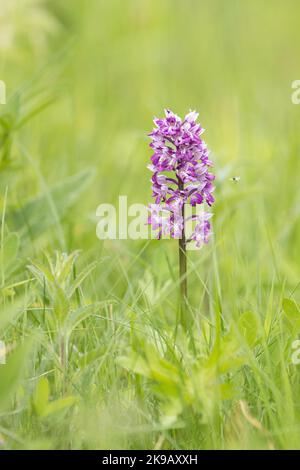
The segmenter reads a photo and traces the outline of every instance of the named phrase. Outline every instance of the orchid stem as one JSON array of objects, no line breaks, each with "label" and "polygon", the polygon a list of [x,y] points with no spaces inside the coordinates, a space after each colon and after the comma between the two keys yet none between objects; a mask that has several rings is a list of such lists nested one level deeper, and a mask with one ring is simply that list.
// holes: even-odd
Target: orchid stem
[{"label": "orchid stem", "polygon": [[181,314],[181,318],[183,326],[187,326],[186,323],[187,298],[187,279],[186,275],[187,271],[186,248],[185,242],[184,238],[179,240],[179,263],[180,285],[180,290]]},{"label": "orchid stem", "polygon": [[[186,247],[185,228],[183,223],[182,235],[179,241],[179,265],[180,287],[180,306],[181,322],[184,328],[188,327],[187,322],[187,266]],[[182,220],[185,221],[185,209],[183,203],[182,208]],[[179,189],[181,190],[185,189],[182,181],[179,181]]]}]

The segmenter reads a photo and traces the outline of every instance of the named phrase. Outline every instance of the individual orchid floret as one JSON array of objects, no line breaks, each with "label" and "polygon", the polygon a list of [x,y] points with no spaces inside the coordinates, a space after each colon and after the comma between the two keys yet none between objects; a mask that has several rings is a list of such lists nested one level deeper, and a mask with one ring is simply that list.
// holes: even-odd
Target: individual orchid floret
[{"label": "individual orchid floret", "polygon": [[210,221],[209,221],[213,214],[211,213],[205,212],[201,212],[197,218],[197,219],[194,231],[191,237],[191,240],[194,240],[197,248],[201,248],[204,244],[207,244],[212,233],[211,230],[211,226]]}]

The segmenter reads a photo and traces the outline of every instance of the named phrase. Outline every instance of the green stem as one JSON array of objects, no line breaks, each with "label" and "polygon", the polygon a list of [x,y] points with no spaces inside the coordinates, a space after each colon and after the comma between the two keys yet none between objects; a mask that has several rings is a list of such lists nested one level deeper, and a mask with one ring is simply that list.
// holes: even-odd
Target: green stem
[{"label": "green stem", "polygon": [[[186,245],[185,228],[183,223],[182,237],[179,240],[179,265],[180,287],[180,300],[181,322],[186,329],[187,325],[187,264],[186,249]],[[184,186],[182,181],[179,180],[179,189],[183,190]],[[182,210],[182,218],[184,222],[185,210],[183,203]]]}]

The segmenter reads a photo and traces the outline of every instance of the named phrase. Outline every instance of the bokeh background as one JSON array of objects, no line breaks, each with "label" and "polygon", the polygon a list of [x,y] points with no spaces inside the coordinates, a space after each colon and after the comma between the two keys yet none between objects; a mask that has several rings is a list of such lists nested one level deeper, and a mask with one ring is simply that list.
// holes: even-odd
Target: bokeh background
[{"label": "bokeh background", "polygon": [[[181,116],[191,109],[197,110],[214,163],[216,178],[216,204],[214,210],[214,242],[200,252],[193,252],[190,258],[190,300],[194,314],[213,318],[216,304],[210,297],[211,290],[215,292],[225,320],[251,309],[264,319],[267,311],[279,312],[281,295],[298,297],[300,236],[299,216],[300,206],[300,135],[299,131],[300,107],[291,102],[292,82],[300,78],[299,0],[73,0],[0,0],[0,79],[6,83],[8,104],[0,106],[0,195],[2,212],[6,209],[6,230],[17,232],[20,237],[20,267],[14,282],[21,282],[29,259],[44,259],[44,252],[81,250],[80,267],[96,259],[104,259],[86,284],[85,298],[91,301],[104,301],[111,297],[119,302],[118,321],[125,321],[128,306],[136,305],[141,286],[151,283],[150,298],[163,296],[156,314],[159,322],[164,317],[171,326],[177,292],[177,245],[175,241],[99,241],[96,236],[96,208],[103,202],[117,204],[118,195],[128,195],[129,204],[151,202],[150,173],[146,168],[151,155],[147,133],[151,130],[153,117],[162,115],[166,106]],[[118,388],[119,382],[110,376],[108,390]],[[230,179],[235,175],[241,178],[237,184]]]},{"label": "bokeh background", "polygon": [[[271,264],[266,226],[273,231],[276,255],[284,258],[281,274],[299,274],[296,260],[298,249],[297,225],[298,183],[298,128],[299,108],[291,103],[291,83],[299,76],[298,29],[299,2],[275,0],[271,2],[223,0],[203,1],[199,0],[129,1],[74,0],[70,1],[1,0],[0,75],[7,85],[8,98],[23,87],[28,95],[37,94],[55,96],[54,104],[31,120],[21,133],[22,139],[48,186],[86,168],[95,168],[97,175],[77,203],[76,214],[71,219],[73,238],[65,234],[68,250],[83,245],[98,246],[89,217],[101,202],[115,202],[119,194],[127,194],[130,202],[148,202],[150,198],[149,173],[145,168],[150,156],[147,133],[151,129],[153,116],[160,116],[166,106],[181,115],[191,108],[199,111],[201,124],[206,128],[205,139],[212,152],[217,178],[217,197],[220,210],[220,224],[216,233],[222,245],[225,235],[229,244],[223,255],[231,265],[233,275],[237,254],[245,264],[256,267],[256,262]],[[20,182],[10,192],[10,199],[29,197],[39,192],[38,181],[31,165],[18,155],[14,155],[22,167]],[[230,176],[241,176],[238,187],[229,182]],[[58,241],[54,230],[52,244]],[[113,246],[122,251],[123,244]]]}]

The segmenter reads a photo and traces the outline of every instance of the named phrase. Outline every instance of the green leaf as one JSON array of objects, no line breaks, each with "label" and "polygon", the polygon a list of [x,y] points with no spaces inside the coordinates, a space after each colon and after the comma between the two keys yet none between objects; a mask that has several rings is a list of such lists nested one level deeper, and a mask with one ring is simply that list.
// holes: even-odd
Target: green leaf
[{"label": "green leaf", "polygon": [[96,267],[99,262],[99,260],[96,260],[90,264],[79,273],[76,277],[76,278],[72,284],[70,290],[68,294],[70,297],[74,294],[76,290],[91,273]]},{"label": "green leaf", "polygon": [[69,300],[64,291],[64,290],[57,285],[56,288],[54,296],[53,309],[53,313],[57,318],[61,319],[66,317],[70,310],[70,305]]},{"label": "green leaf", "polygon": [[43,288],[44,284],[45,279],[50,283],[54,283],[55,281],[54,275],[52,273],[46,266],[36,262],[34,264],[26,266],[29,270],[34,276],[38,281]]},{"label": "green leaf", "polygon": [[108,299],[108,300],[96,302],[92,304],[82,307],[80,307],[74,311],[71,312],[66,319],[66,323],[65,323],[67,331],[71,332],[75,328],[83,321],[96,313],[98,313],[100,309],[102,309],[108,305],[116,302]]},{"label": "green leaf", "polygon": [[49,401],[50,392],[49,385],[47,378],[42,377],[38,382],[33,399],[33,405],[36,412],[38,416],[44,418],[69,408],[77,401],[77,397],[71,396],[66,397],[50,402]]},{"label": "green leaf", "polygon": [[300,314],[300,312],[298,306],[294,300],[288,298],[284,298],[283,301],[282,306],[283,304],[283,309],[285,313],[291,320],[297,318]]},{"label": "green leaf", "polygon": [[30,353],[32,348],[31,342],[26,342],[20,346],[14,351],[8,359],[7,357],[7,363],[4,365],[0,365],[0,407],[1,409],[6,406],[9,401],[13,398],[13,395],[17,388],[24,374],[26,367],[26,363],[29,358]]},{"label": "green leaf", "polygon": [[57,259],[56,260],[56,266],[61,268],[60,269],[56,269],[57,273],[57,278],[59,282],[60,283],[64,283],[71,274],[74,263],[79,254],[78,250],[65,257],[65,254],[59,254],[57,251],[56,255]]},{"label": "green leaf", "polygon": [[48,404],[49,398],[49,384],[48,379],[43,377],[38,381],[37,385],[33,399],[33,404],[35,411],[39,416],[43,415]]},{"label": "green leaf", "polygon": [[300,313],[299,308],[295,301],[291,299],[287,298],[286,297],[283,301],[282,306],[290,327],[295,333],[300,332]]},{"label": "green leaf", "polygon": [[73,396],[69,396],[54,401],[49,403],[44,410],[43,415],[43,417],[47,417],[50,415],[52,415],[68,409],[76,403],[77,399],[77,397]]}]

